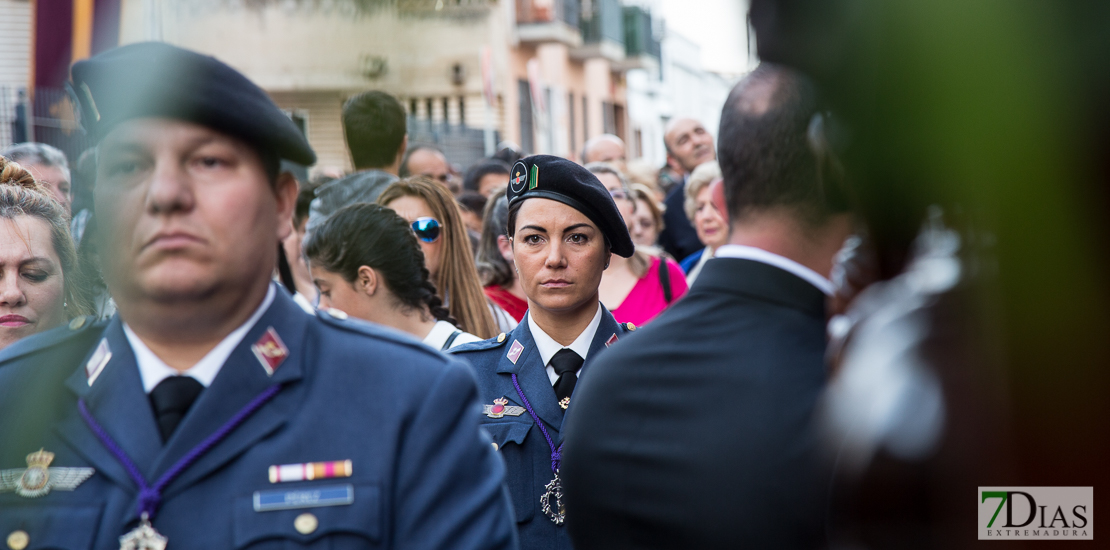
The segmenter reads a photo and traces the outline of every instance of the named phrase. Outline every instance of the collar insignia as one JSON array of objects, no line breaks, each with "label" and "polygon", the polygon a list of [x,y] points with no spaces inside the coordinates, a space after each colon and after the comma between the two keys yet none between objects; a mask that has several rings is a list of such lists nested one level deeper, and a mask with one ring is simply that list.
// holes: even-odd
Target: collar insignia
[{"label": "collar insignia", "polygon": [[611,347],[610,346],[618,341],[618,337],[615,333],[611,335],[611,336],[605,343],[606,348],[607,347]]},{"label": "collar insignia", "polygon": [[524,349],[524,347],[518,340],[514,340],[508,351],[507,356],[510,361],[515,365]]},{"label": "collar insignia", "polygon": [[269,327],[259,340],[253,344],[251,349],[262,365],[268,375],[272,376],[275,371],[289,354],[288,350],[273,327]]},{"label": "collar insignia", "polygon": [[52,490],[72,491],[83,482],[93,475],[95,469],[86,467],[72,468],[48,467],[54,458],[54,454],[41,449],[26,456],[28,467],[4,470],[0,470],[0,493],[13,491],[20,496],[28,498],[34,498],[44,496]]},{"label": "collar insignia", "polygon": [[106,338],[103,338],[100,342],[85,367],[87,378],[87,384],[91,387],[94,383],[112,357],[112,353]]}]

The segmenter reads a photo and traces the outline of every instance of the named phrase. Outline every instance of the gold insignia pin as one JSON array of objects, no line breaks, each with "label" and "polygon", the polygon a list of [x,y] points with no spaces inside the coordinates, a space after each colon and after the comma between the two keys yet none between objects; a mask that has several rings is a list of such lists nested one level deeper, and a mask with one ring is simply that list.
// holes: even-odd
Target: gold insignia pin
[{"label": "gold insignia pin", "polygon": [[568,396],[559,401],[559,405],[562,409],[566,410],[569,406],[570,401],[570,397]]},{"label": "gold insignia pin", "polygon": [[0,470],[0,493],[12,491],[21,496],[29,498],[34,498],[43,496],[54,490],[72,491],[87,479],[96,471],[92,468],[71,468],[49,467],[54,458],[55,454],[41,449],[26,456],[28,467],[4,470]]}]

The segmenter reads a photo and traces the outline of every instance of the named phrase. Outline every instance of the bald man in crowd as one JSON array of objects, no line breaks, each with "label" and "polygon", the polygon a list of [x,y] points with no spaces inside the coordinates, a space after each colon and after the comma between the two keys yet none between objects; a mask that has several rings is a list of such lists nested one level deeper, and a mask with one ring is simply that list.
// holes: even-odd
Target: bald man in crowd
[{"label": "bald man in crowd", "polygon": [[626,149],[624,141],[620,138],[612,134],[603,134],[588,140],[583,147],[582,158],[583,165],[595,162],[603,162],[611,164],[622,172],[626,172]]},{"label": "bald man in crowd", "polygon": [[669,123],[664,134],[664,142],[667,153],[668,165],[683,171],[682,184],[677,186],[669,192],[665,200],[664,228],[659,237],[659,245],[676,259],[681,260],[703,248],[704,244],[700,242],[690,220],[686,216],[684,207],[685,195],[685,182],[691,172],[699,165],[716,159],[713,141],[713,137],[700,122],[691,118],[678,118]]}]

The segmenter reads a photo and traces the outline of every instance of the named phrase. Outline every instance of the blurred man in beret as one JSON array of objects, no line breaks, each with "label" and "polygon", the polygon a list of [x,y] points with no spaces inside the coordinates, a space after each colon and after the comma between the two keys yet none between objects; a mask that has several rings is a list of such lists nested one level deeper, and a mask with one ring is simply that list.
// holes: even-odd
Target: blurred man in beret
[{"label": "blurred man in beret", "polygon": [[143,43],[118,48],[76,64],[71,71],[84,125],[100,143],[95,202],[103,273],[120,313],[101,325],[78,317],[67,327],[23,341],[0,356],[0,529],[12,547],[165,548],[221,548],[317,543],[355,548],[513,548],[515,544],[502,467],[470,411],[477,405],[475,383],[467,368],[404,338],[336,316],[306,314],[271,278],[278,242],[289,233],[298,188],[293,177],[278,170],[280,159],[311,165],[316,157],[303,136],[259,88],[222,62],[165,44]]}]

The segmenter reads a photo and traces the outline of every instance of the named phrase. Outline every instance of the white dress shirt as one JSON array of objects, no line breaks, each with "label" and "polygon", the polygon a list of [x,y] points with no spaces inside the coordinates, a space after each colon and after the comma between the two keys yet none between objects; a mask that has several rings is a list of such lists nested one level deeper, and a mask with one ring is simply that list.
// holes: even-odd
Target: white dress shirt
[{"label": "white dress shirt", "polygon": [[229,334],[197,363],[185,371],[180,372],[169,366],[149,349],[125,322],[122,328],[134,352],[145,392],[149,394],[159,383],[170,376],[181,375],[193,377],[205,387],[209,386],[217,375],[229,356],[272,303],[275,296],[275,286],[271,284],[262,303],[249,319]]},{"label": "white dress shirt", "polygon": [[[539,353],[544,365],[551,384],[555,384],[559,377],[550,363],[553,356],[564,347],[548,335],[531,320],[530,311],[527,316],[528,326],[535,342]],[[567,347],[579,355],[584,360],[586,359],[595,334],[600,324],[601,316],[601,305],[599,301],[597,310],[591,322],[575,340]]]},{"label": "white dress shirt", "polygon": [[[437,350],[442,350],[449,337],[459,328],[446,321],[439,320],[435,324],[432,329],[423,340],[423,343]],[[481,341],[481,339],[474,335],[464,331],[460,331],[460,333],[451,344],[451,348],[464,344]]]},{"label": "white dress shirt", "polygon": [[791,259],[755,247],[740,245],[729,244],[719,247],[714,254],[715,258],[738,258],[756,261],[780,268],[797,276],[810,283],[828,296],[832,296],[834,292],[834,285],[830,280],[811,269]]}]

